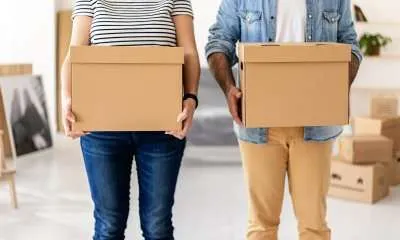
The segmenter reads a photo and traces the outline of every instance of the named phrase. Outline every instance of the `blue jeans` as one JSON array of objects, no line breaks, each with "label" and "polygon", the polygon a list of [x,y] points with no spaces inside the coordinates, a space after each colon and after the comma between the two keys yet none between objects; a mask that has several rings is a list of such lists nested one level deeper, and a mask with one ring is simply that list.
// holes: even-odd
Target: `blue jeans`
[{"label": "blue jeans", "polygon": [[145,240],[173,240],[172,208],[174,203],[174,195],[179,171],[186,142],[160,132],[95,132],[81,138],[81,145],[91,193],[95,208],[94,212],[95,228],[94,240],[120,240],[125,238],[125,231],[129,214],[130,180],[133,157],[135,157],[139,187],[139,211],[142,231]]}]

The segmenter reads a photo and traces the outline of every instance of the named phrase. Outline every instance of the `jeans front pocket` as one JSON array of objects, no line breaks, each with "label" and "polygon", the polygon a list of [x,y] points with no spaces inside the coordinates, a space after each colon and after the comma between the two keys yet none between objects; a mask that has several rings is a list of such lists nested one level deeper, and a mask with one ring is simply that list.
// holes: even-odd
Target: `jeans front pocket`
[{"label": "jeans front pocket", "polygon": [[261,41],[260,36],[261,38],[261,23],[262,15],[261,11],[244,10],[240,12],[241,26],[241,41],[246,42],[256,42]]},{"label": "jeans front pocket", "polygon": [[341,15],[335,11],[324,11],[323,14],[323,22],[322,26],[323,28],[322,30],[323,36],[322,36],[324,41],[335,42],[337,41],[338,31],[338,26]]}]

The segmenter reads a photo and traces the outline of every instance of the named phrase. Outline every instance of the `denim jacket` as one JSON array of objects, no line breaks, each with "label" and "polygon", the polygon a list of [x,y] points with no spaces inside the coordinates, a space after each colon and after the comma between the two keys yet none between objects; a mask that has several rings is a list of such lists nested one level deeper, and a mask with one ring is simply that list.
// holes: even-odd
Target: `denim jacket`
[{"label": "denim jacket", "polygon": [[[210,27],[210,32],[209,39],[205,49],[207,58],[212,54],[218,52],[224,53],[228,58],[232,67],[237,63],[236,46],[236,42],[274,42],[276,34],[276,28],[277,0],[222,0],[218,13],[216,23]],[[362,56],[359,48],[352,18],[350,0],[306,0],[307,10],[306,34],[305,39],[306,42],[336,42],[350,44],[352,45],[352,52],[361,62]],[[334,138],[341,134],[342,130],[342,126],[321,126],[317,127],[304,127],[304,139],[307,141],[326,141]],[[242,128],[234,123],[235,133],[239,139],[250,142],[259,144],[268,142],[268,129],[262,128]]]}]

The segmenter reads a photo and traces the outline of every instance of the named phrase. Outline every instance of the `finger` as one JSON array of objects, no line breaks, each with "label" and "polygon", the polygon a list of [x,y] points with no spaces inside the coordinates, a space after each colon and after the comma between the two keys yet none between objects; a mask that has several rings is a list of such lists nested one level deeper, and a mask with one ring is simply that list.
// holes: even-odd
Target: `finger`
[{"label": "finger", "polygon": [[175,132],[170,134],[168,134],[178,139],[181,139],[181,141],[184,137],[180,134],[181,133]]},{"label": "finger", "polygon": [[235,93],[235,97],[238,99],[242,97],[242,93],[239,91]]},{"label": "finger", "polygon": [[235,104],[232,104],[230,111],[231,109],[231,114],[233,118],[233,119],[238,125],[243,126],[243,124],[241,120],[238,112],[238,108],[237,104],[233,103]]},{"label": "finger", "polygon": [[66,136],[68,136],[71,130],[71,124],[65,117],[64,122],[64,132]]},{"label": "finger", "polygon": [[186,137],[182,134],[175,134],[174,137],[180,140],[182,140]]},{"label": "finger", "polygon": [[173,136],[175,137],[178,136],[178,132],[176,131],[170,131],[165,133],[168,135]]},{"label": "finger", "polygon": [[185,109],[178,115],[177,120],[177,122],[183,122],[188,116],[187,109]]},{"label": "finger", "polygon": [[67,120],[73,123],[77,122],[76,121],[76,119],[73,113],[69,112],[68,112],[66,116]]},{"label": "finger", "polygon": [[183,137],[186,137],[192,125],[192,119],[187,119],[184,123],[184,127],[181,133]]},{"label": "finger", "polygon": [[86,134],[82,132],[71,132],[70,134],[71,136],[70,137],[74,139],[87,135],[88,134]]},{"label": "finger", "polygon": [[231,99],[229,106],[230,111],[232,116],[234,117],[232,118],[236,118],[239,117],[238,112],[238,108],[237,101],[233,99]]}]

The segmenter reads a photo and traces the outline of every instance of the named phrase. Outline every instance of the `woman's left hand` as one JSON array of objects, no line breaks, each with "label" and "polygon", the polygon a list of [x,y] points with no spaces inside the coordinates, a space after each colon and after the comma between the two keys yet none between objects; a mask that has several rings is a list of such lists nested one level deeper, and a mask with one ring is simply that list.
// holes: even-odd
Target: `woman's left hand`
[{"label": "woman's left hand", "polygon": [[173,136],[181,140],[183,140],[187,135],[189,131],[192,126],[193,118],[196,107],[196,102],[192,99],[190,98],[183,101],[183,110],[178,116],[177,121],[181,123],[182,123],[182,129],[178,131],[169,131],[165,133]]}]

